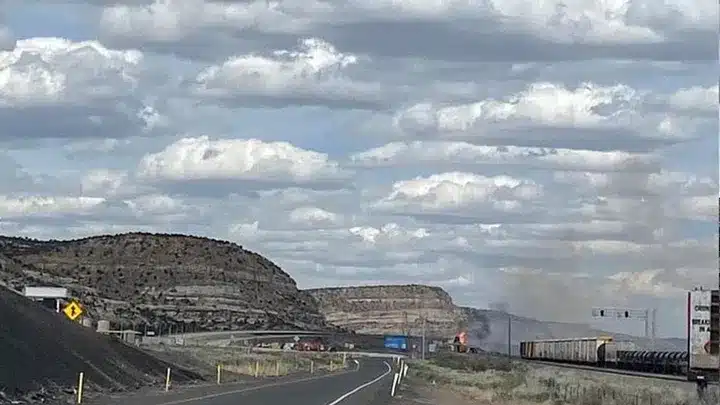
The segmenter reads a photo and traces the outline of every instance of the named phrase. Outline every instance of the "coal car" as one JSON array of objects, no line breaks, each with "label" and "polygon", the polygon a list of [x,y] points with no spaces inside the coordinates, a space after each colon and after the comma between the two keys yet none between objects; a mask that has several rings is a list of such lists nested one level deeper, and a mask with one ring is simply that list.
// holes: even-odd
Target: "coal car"
[{"label": "coal car", "polygon": [[520,342],[520,352],[523,359],[593,366],[659,374],[687,375],[688,353],[677,351],[653,351],[633,350],[634,346],[631,342],[616,342],[612,337],[604,336],[600,337],[593,337],[539,340]]}]

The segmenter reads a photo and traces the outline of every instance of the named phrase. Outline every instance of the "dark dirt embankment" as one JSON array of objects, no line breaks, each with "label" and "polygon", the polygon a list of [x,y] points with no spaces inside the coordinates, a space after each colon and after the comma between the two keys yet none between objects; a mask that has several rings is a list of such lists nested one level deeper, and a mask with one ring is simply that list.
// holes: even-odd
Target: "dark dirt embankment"
[{"label": "dark dirt embankment", "polygon": [[136,348],[72,322],[62,316],[0,286],[0,404],[12,398],[31,398],[30,403],[46,402],[53,398],[61,398],[71,392],[76,385],[79,372],[85,372],[86,392],[114,392],[125,391],[151,385],[161,386],[167,367],[173,367],[173,382],[180,383],[202,379],[198,374],[179,369]]}]

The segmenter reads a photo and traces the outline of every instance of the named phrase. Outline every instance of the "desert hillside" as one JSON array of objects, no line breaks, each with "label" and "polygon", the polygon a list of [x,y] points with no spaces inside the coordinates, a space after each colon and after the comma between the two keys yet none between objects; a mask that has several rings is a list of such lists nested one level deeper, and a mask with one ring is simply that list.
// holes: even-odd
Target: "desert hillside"
[{"label": "desert hillside", "polygon": [[393,334],[408,333],[416,336],[421,333],[424,318],[427,335],[442,338],[452,337],[460,328],[465,326],[466,317],[459,307],[455,306],[449,294],[441,288],[421,285],[386,285],[384,286],[370,286],[312,289],[307,291],[318,300],[321,312],[329,323],[361,333],[374,334]]},{"label": "desert hillside", "polygon": [[19,290],[25,285],[54,285],[66,287],[85,305],[91,318],[109,320],[119,326],[142,328],[146,326],[164,331],[193,331],[235,329],[294,328],[321,329],[326,326],[315,300],[307,293],[297,289],[295,281],[271,261],[236,244],[194,236],[135,233],[62,241],[40,241],[21,238],[0,237],[0,282]]},{"label": "desert hillside", "polygon": [[[420,335],[424,318],[429,338],[450,338],[461,328],[468,328],[472,344],[490,350],[507,350],[507,313],[457,306],[443,288],[419,285],[399,285],[326,288],[300,291],[290,276],[269,260],[234,243],[193,236],[137,233],[63,241],[43,241],[0,236],[0,283],[20,291],[24,285],[55,285],[69,288],[73,296],[80,299],[92,320],[107,319],[116,327],[150,328],[160,332],[292,328],[310,329],[345,328],[371,334],[402,333]],[[594,329],[587,325],[550,322],[513,316],[512,345],[526,339],[588,336],[611,333]],[[658,340],[656,348],[684,350],[682,340]],[[613,334],[619,339],[633,340],[648,348],[648,341],[625,335]]]},{"label": "desert hillside", "polygon": [[[102,335],[44,309],[37,303],[15,294],[4,287],[0,287],[0,317],[2,324],[0,331],[0,357],[5,365],[0,368],[0,404],[45,404],[69,403],[66,394],[73,392],[79,370],[86,374],[86,391],[106,393],[131,390],[145,386],[157,386],[164,381],[165,371],[170,364],[122,342],[113,337]],[[179,383],[202,380],[201,375],[174,366],[173,381]]]}]

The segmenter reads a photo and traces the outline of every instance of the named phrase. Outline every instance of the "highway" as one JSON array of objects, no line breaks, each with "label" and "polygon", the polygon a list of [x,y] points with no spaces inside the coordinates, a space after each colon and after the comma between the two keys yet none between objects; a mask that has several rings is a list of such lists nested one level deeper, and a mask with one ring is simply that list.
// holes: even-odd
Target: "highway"
[{"label": "highway", "polygon": [[122,405],[130,403],[137,405],[259,405],[291,403],[295,405],[386,405],[390,399],[389,393],[393,375],[391,371],[392,359],[367,358],[358,360],[354,368],[352,364],[348,371],[314,376],[287,377],[242,383],[221,385],[209,385],[185,388],[180,387],[167,393],[157,392],[138,395],[103,398],[86,402],[95,405]]}]

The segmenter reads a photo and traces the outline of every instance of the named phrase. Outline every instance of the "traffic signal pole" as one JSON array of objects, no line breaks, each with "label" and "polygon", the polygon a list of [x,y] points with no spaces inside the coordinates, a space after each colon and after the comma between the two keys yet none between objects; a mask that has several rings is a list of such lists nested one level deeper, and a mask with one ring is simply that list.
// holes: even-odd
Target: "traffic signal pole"
[{"label": "traffic signal pole", "polygon": [[656,329],[656,317],[657,313],[656,309],[642,309],[620,308],[610,308],[593,308],[592,312],[593,318],[622,319],[639,319],[644,321],[645,331],[645,337],[650,339],[651,349],[655,349]]}]

